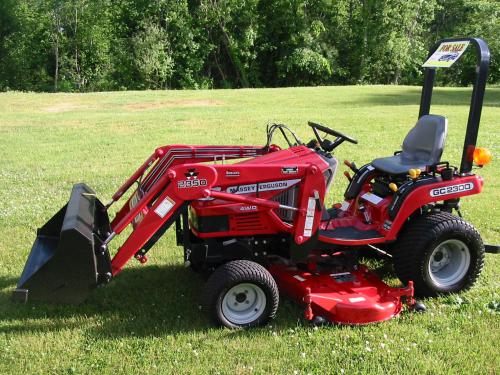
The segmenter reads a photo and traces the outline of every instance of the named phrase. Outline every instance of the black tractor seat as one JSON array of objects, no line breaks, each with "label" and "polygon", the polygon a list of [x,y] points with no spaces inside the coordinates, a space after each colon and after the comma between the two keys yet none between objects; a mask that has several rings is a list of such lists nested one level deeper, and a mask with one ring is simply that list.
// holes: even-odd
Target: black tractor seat
[{"label": "black tractor seat", "polygon": [[371,165],[378,170],[386,173],[395,175],[407,173],[409,169],[419,169],[424,170],[428,167],[434,165],[439,162],[443,152],[447,131],[447,118],[437,115],[425,115],[420,118],[416,124],[407,135],[404,140],[401,152],[393,156],[376,159],[372,161]]}]

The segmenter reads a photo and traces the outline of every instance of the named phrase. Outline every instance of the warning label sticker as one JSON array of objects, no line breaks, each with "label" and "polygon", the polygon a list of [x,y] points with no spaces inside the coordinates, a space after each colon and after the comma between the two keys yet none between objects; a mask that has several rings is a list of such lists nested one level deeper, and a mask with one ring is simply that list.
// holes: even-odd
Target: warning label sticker
[{"label": "warning label sticker", "polygon": [[315,212],[316,202],[314,197],[309,197],[308,202],[306,217],[303,235],[305,237],[311,237],[312,233],[312,229],[314,224],[314,218]]},{"label": "warning label sticker", "polygon": [[167,214],[172,208],[175,204],[175,201],[171,199],[171,198],[167,196],[156,208],[155,210],[154,210],[156,214],[162,218],[164,218]]}]

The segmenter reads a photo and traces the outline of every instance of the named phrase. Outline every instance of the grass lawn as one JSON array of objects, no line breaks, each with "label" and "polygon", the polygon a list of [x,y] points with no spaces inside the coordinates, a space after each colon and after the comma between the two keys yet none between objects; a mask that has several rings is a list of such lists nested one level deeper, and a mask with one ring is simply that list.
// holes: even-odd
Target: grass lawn
[{"label": "grass lawn", "polygon": [[[419,89],[412,87],[372,86],[245,90],[129,92],[82,94],[39,94],[3,93],[0,98],[0,374],[47,373],[198,373],[215,374],[284,373],[498,373],[500,369],[498,346],[500,335],[499,257],[488,254],[482,276],[472,291],[456,296],[427,300],[428,313],[422,315],[406,314],[385,323],[361,327],[311,327],[302,317],[304,309],[282,298],[276,321],[264,328],[247,331],[235,331],[213,328],[198,308],[202,280],[182,265],[181,249],[175,246],[173,232],[169,231],[150,252],[150,261],[144,266],[132,260],[124,271],[106,287],[96,290],[82,306],[22,305],[11,302],[10,294],[16,283],[35,237],[35,230],[44,223],[67,201],[73,183],[83,181],[96,189],[101,200],[107,201],[114,191],[157,146],[176,143],[197,144],[265,144],[265,123],[276,121],[288,124],[306,141],[313,137],[306,120],[315,120],[359,139],[359,145],[343,144],[337,151],[338,158],[353,160],[360,166],[376,157],[387,156],[399,149],[405,134],[415,122],[418,113]],[[500,163],[496,160],[479,172],[486,180],[483,194],[463,199],[462,214],[479,229],[485,242],[500,243]],[[431,113],[448,115],[449,131],[444,158],[459,165],[470,98],[468,89],[437,89]],[[499,158],[500,87],[487,90],[478,144],[489,148]],[[330,201],[339,200],[346,186],[346,179],[338,172]],[[112,244],[114,250],[125,237],[121,235]]]}]

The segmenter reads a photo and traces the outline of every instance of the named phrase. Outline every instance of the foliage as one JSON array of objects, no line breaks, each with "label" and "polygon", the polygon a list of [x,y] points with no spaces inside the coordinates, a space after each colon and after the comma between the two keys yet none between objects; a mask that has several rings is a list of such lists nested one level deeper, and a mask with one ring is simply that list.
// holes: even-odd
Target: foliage
[{"label": "foliage", "polygon": [[132,42],[132,46],[134,53],[134,59],[135,67],[139,74],[139,80],[145,84],[144,88],[159,88],[166,87],[167,81],[172,75],[173,71],[173,62],[169,52],[170,47],[166,33],[164,29],[154,24],[147,24],[144,29],[134,35]]},{"label": "foliage", "polygon": [[[415,84],[421,81],[420,64],[425,57],[429,46],[439,38],[453,36],[479,36],[488,40],[492,53],[490,82],[500,82],[500,2],[493,0],[160,0],[3,0],[0,4],[0,90],[71,91],[88,91],[132,89],[198,88],[221,87],[262,87],[337,84],[392,83]],[[473,77],[473,64],[458,64],[439,78],[443,84],[467,85]]]}]

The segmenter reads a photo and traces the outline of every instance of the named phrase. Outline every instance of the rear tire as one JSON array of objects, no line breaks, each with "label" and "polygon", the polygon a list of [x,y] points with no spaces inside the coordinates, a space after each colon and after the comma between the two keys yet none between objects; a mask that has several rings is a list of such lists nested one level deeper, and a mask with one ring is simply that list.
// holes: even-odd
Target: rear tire
[{"label": "rear tire", "polygon": [[203,306],[216,325],[232,328],[250,328],[265,325],[275,317],[279,302],[279,294],[277,285],[269,272],[263,267],[255,262],[244,260],[236,260],[227,263],[217,268],[207,281],[205,288]]},{"label": "rear tire", "polygon": [[396,272],[400,280],[405,283],[411,280],[414,282],[415,292],[421,296],[435,296],[441,294],[457,293],[469,289],[476,281],[482,270],[484,262],[484,246],[480,235],[473,226],[460,218],[445,212],[437,212],[418,217],[409,222],[400,235],[394,247],[393,258]]}]

